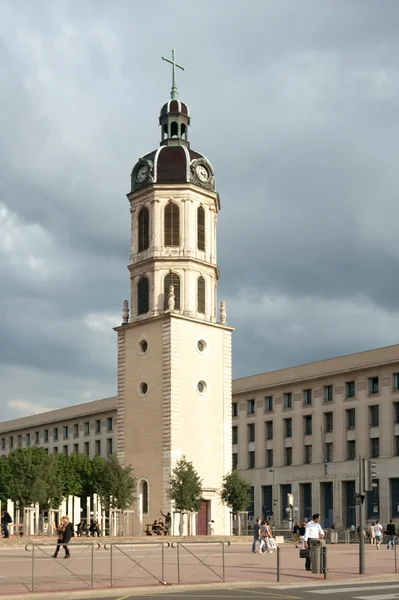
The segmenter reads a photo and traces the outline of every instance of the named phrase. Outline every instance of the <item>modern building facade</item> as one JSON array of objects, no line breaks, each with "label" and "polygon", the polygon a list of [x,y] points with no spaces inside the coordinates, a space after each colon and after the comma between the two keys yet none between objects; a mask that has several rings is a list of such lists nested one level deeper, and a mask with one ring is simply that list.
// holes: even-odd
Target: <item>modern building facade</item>
[{"label": "modern building facade", "polygon": [[[364,507],[367,521],[380,519],[384,524],[392,517],[399,523],[399,345],[391,346],[235,380],[233,386],[232,425],[233,451],[233,464],[252,485],[253,497],[250,512],[255,516],[272,516],[277,526],[286,525],[291,516],[296,520],[310,517],[313,512],[320,512],[325,526],[348,527],[356,524],[356,510],[354,496],[358,491],[358,455],[375,460],[377,473],[376,486],[366,497]],[[287,494],[294,495],[294,515],[288,508]]]}]

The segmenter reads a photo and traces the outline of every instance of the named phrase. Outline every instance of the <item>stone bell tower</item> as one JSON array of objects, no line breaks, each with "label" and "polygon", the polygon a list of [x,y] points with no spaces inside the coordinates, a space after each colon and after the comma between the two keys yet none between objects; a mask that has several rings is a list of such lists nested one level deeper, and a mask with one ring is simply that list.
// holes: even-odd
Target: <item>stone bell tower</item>
[{"label": "stone bell tower", "polygon": [[191,149],[188,137],[190,118],[189,107],[178,99],[175,75],[176,64],[173,51],[172,58],[173,76],[171,99],[163,105],[160,112],[161,142],[158,149],[139,158],[131,173],[131,189],[127,196],[130,203],[131,226],[130,273],[130,315],[128,301],[124,303],[123,324],[116,328],[118,336],[118,425],[117,452],[125,464],[131,464],[138,480],[136,515],[136,534],[142,534],[146,524],[160,517],[160,511],[174,513],[168,494],[169,482],[176,461],[183,455],[193,463],[203,481],[204,500],[194,525],[199,534],[207,533],[207,522],[213,518],[215,534],[229,534],[229,510],[221,504],[219,494],[223,476],[231,469],[231,327],[227,326],[225,304],[221,303],[219,320],[217,316],[217,284],[219,273],[216,258],[216,231],[220,202],[215,189],[214,172],[211,164],[205,156]]}]

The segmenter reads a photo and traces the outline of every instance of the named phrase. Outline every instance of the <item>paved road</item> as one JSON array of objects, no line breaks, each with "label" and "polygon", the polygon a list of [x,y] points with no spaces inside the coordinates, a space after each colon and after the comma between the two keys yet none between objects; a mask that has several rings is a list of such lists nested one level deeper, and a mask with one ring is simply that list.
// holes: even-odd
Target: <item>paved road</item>
[{"label": "paved road", "polygon": [[244,587],[228,589],[218,589],[198,591],[189,591],[135,596],[130,595],[108,598],[100,598],[92,600],[157,600],[174,598],[183,600],[187,599],[194,600],[244,600],[249,599],[254,600],[264,598],[264,600],[399,600],[399,581],[369,583],[365,582],[354,585],[346,585],[332,586],[327,584],[300,588],[288,586],[268,587]]}]

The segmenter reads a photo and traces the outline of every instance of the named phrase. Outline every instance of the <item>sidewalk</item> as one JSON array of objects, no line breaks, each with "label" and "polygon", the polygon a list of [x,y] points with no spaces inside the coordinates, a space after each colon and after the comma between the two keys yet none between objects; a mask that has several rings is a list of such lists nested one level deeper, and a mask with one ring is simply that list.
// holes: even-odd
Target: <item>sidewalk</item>
[{"label": "sidewalk", "polygon": [[[153,586],[158,590],[170,590],[169,584],[176,585],[179,577],[182,584],[221,584],[223,567],[220,546],[194,544],[180,547],[180,574],[177,568],[177,550],[172,548],[165,549],[163,579],[161,564],[161,550],[159,545],[141,547],[123,546],[113,548],[112,575],[114,588],[149,588]],[[72,560],[55,560],[50,557],[55,548],[47,546],[42,550],[37,550],[35,560],[35,589],[42,594],[46,592],[89,590],[91,582],[91,555],[83,547],[71,546]],[[329,545],[328,550],[328,584],[383,576],[395,579],[394,552],[383,547],[378,551],[366,545],[366,573],[362,577],[358,573],[358,545]],[[234,544],[225,550],[225,583],[230,584],[277,584],[277,565],[276,554],[251,554],[251,545]],[[32,554],[17,548],[6,550],[2,548],[0,552],[0,580],[1,598],[17,594],[26,594],[31,591],[32,577]],[[325,584],[323,575],[315,575],[305,570],[304,560],[299,558],[299,550],[289,544],[281,546],[281,563],[280,583],[308,584],[313,583]],[[94,589],[111,591],[110,551],[101,548],[94,552],[93,572]]]}]

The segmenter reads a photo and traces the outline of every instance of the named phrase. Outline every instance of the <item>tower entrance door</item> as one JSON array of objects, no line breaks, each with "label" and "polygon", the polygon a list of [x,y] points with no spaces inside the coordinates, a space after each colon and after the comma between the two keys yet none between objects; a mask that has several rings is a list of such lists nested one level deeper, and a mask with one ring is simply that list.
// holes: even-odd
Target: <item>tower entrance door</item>
[{"label": "tower entrance door", "polygon": [[208,526],[210,511],[210,500],[202,500],[199,510],[197,514],[197,535],[208,535]]}]

